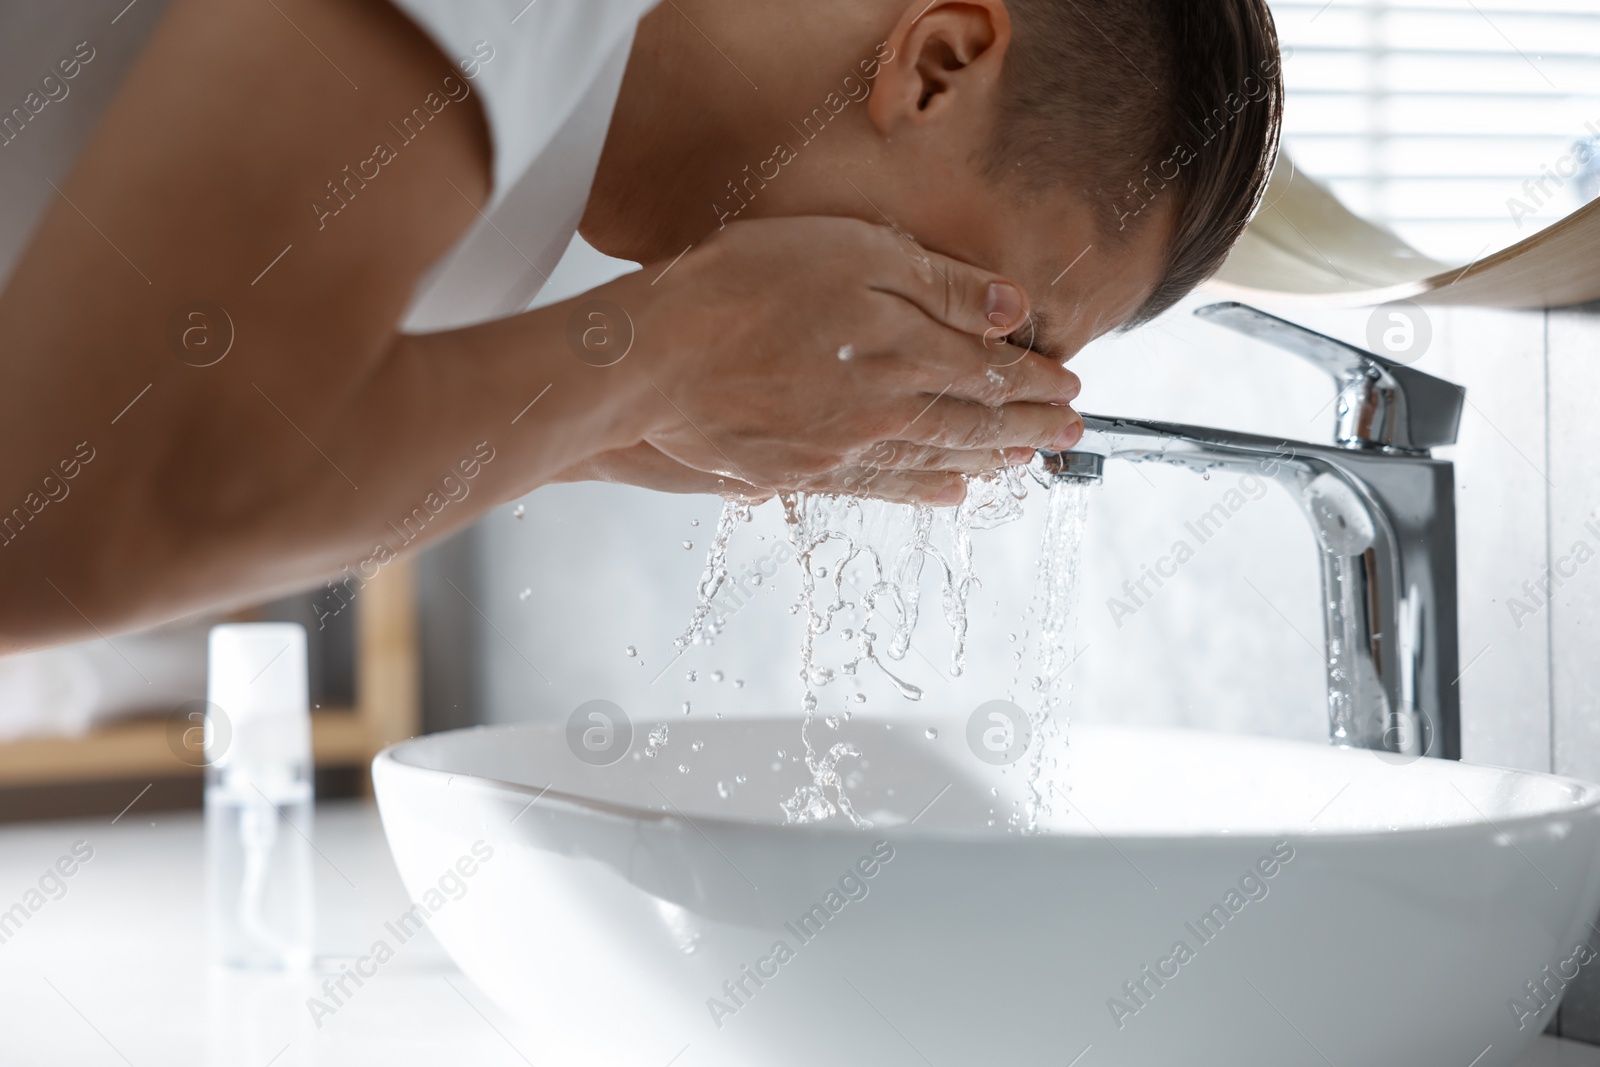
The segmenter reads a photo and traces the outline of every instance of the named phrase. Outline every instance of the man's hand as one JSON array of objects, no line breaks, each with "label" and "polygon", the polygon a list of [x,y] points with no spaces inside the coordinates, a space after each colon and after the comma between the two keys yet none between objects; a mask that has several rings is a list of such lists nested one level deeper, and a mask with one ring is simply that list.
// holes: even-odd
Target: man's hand
[{"label": "man's hand", "polygon": [[[959,451],[885,443],[872,448],[862,462],[853,467],[831,471],[789,488],[813,492],[875,498],[898,503],[934,503],[940,487],[929,488],[917,476],[934,470],[948,474],[989,474],[1006,465],[1022,465],[1032,461],[1033,449]],[[758,488],[740,480],[694,469],[674,460],[645,442],[635,446],[597,455],[562,472],[551,481],[562,483],[593,481],[641,487],[664,493],[718,495],[758,503],[773,497],[773,490]]]},{"label": "man's hand", "polygon": [[663,279],[651,269],[590,293],[631,309],[639,361],[648,364],[653,404],[643,434],[644,442],[683,465],[770,491],[832,491],[927,503],[956,503],[965,494],[962,476],[1028,460],[1035,448],[1068,449],[1081,438],[1082,419],[1068,406],[1081,389],[1077,377],[1052,361],[1005,346],[1004,337],[1027,320],[1026,296],[1006,279],[916,247],[886,228],[840,218],[794,218],[737,224],[682,259]]},{"label": "man's hand", "polygon": [[770,491],[759,489],[744,482],[689,467],[667,456],[646,442],[631,447],[599,454],[569,468],[550,480],[555,483],[602,482],[640,487],[664,493],[718,495],[738,498],[755,504],[773,496]]}]

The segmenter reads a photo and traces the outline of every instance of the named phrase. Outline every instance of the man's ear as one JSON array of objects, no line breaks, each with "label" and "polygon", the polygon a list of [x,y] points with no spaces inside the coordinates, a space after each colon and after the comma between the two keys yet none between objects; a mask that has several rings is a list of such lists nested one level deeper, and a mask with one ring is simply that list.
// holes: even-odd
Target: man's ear
[{"label": "man's ear", "polygon": [[883,63],[874,94],[868,103],[868,114],[880,133],[887,135],[905,124],[921,124],[942,119],[951,108],[989,94],[998,83],[1011,36],[1011,18],[1003,0],[913,0],[885,42],[895,58]]}]

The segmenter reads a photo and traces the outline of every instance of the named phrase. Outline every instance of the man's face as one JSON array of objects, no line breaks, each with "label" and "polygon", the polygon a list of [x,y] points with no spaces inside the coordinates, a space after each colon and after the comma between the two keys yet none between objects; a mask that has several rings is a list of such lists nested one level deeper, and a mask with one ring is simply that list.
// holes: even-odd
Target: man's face
[{"label": "man's face", "polygon": [[[1128,232],[1108,241],[1096,223],[1109,209],[1062,185],[1028,194],[1020,181],[1000,180],[982,167],[998,112],[996,91],[1010,29],[1003,7],[990,0],[961,4],[922,0],[816,0],[819,7],[746,3],[741,0],[681,0],[659,8],[642,22],[582,231],[604,253],[646,262],[673,257],[728,225],[755,218],[815,215],[848,216],[891,227],[906,241],[908,255],[923,247],[1010,277],[1028,292],[1033,316],[1011,340],[1062,361],[1132,317],[1161,278],[1172,205],[1157,200]],[[720,58],[697,27],[717,26]],[[1016,359],[1000,350],[997,366]]]},{"label": "man's face", "polygon": [[[739,216],[744,219],[785,215],[846,215],[891,228],[905,243],[908,254],[915,255],[923,248],[987,269],[1017,282],[1030,297],[1029,325],[1011,335],[1010,341],[1063,363],[1096,338],[1118,328],[1137,312],[1163,275],[1171,211],[1158,202],[1141,216],[1138,227],[1109,240],[1096,224],[1096,211],[1081,195],[1060,189],[1027,196],[954,159],[935,172],[914,157],[897,167],[888,160],[862,174],[846,175],[826,161],[784,176],[786,189],[770,182]],[[993,358],[998,366],[1016,360],[1016,354],[998,350]]]}]

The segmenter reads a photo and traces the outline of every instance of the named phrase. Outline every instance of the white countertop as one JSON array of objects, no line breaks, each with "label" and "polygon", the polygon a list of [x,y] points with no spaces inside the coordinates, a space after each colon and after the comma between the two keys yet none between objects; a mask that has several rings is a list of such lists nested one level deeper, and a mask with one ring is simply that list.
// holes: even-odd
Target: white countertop
[{"label": "white countertop", "polygon": [[[95,853],[66,883],[67,893],[44,904],[0,949],[0,1065],[107,1067],[271,1067],[452,1064],[528,1067],[515,1045],[519,1029],[460,974],[426,931],[411,940],[334,1015],[315,1025],[305,1003],[327,974],[287,978],[212,971],[206,960],[201,821],[197,813],[141,814],[136,805],[117,821],[45,822],[0,828],[0,911],[10,908],[76,841],[87,841]],[[371,805],[332,803],[319,806],[316,824],[319,970],[338,971],[338,963],[366,953],[382,933],[382,923],[409,906]]]},{"label": "white countertop", "polygon": [[[497,1010],[460,974],[427,932],[412,939],[334,1015],[315,1025],[305,1003],[327,975],[276,978],[215,971],[206,963],[201,821],[195,812],[141,816],[136,804],[117,820],[24,824],[0,829],[0,912],[11,908],[76,841],[92,845],[94,856],[65,881],[66,893],[45,903],[0,949],[0,1064],[149,1067],[268,1067],[471,1064],[475,1067],[526,1066],[517,1025]],[[371,805],[335,803],[319,806],[316,824],[319,970],[336,971],[382,936],[382,923],[408,906]],[[1600,1049],[1543,1038],[1518,1067],[1600,1067]]]}]

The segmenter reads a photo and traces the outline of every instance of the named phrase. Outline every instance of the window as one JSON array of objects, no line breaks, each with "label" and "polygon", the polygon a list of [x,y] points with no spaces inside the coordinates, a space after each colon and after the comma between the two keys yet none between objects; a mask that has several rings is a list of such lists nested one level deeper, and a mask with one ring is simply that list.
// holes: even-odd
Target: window
[{"label": "window", "polygon": [[1600,0],[1543,0],[1518,10],[1508,5],[1515,0],[1278,0],[1273,6],[1286,52],[1285,74],[1288,92],[1284,144],[1299,166],[1329,186],[1352,210],[1389,227],[1428,256],[1462,264],[1524,239],[1600,194]]}]

